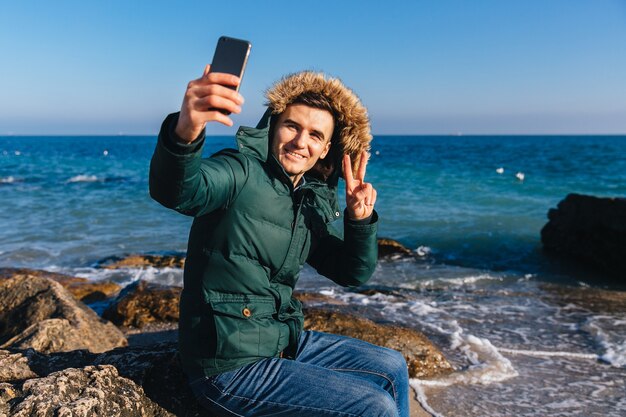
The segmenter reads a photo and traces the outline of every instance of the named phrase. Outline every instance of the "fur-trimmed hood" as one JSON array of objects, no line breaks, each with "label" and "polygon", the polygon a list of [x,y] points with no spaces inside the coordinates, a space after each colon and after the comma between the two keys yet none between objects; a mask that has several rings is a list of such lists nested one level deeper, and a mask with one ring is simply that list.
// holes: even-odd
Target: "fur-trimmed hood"
[{"label": "fur-trimmed hood", "polygon": [[346,153],[350,155],[354,172],[358,169],[359,156],[362,151],[369,151],[372,138],[367,111],[356,94],[348,88],[337,78],[328,77],[324,74],[310,71],[305,71],[285,76],[266,91],[267,104],[274,116],[283,112],[297,97],[306,92],[320,93],[326,97],[330,102],[336,118],[335,127],[338,131],[338,135],[332,135],[339,138],[338,143],[332,143],[329,155],[325,160],[320,160],[315,168],[325,177],[336,168],[341,172],[341,157]]}]

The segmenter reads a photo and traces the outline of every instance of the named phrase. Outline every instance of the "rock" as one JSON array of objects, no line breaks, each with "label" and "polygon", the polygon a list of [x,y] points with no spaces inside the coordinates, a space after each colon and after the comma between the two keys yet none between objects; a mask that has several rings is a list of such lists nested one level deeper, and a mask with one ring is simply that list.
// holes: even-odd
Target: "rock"
[{"label": "rock", "polygon": [[32,371],[28,363],[28,358],[19,353],[15,353],[5,350],[0,350],[0,383],[23,380],[37,377],[38,375]]},{"label": "rock", "polygon": [[163,268],[168,267],[184,269],[185,257],[180,255],[129,255],[125,257],[110,257],[102,260],[97,263],[99,267],[106,269],[133,268],[139,268],[151,266],[157,268]]},{"label": "rock", "polygon": [[159,285],[141,280],[128,286],[120,293],[118,297],[103,313],[103,317],[120,326],[131,326],[141,328],[147,323],[156,322],[174,322],[179,320],[179,301],[182,288]]},{"label": "rock", "polygon": [[143,389],[130,380],[119,376],[116,367],[103,365],[101,366],[90,366],[80,369],[71,368],[51,374],[43,378],[30,379],[24,383],[19,394],[11,400],[9,414],[16,417],[41,416],[56,416],[60,417],[81,416],[91,416],[132,417],[136,416],[167,417],[175,415],[157,405],[146,396]]},{"label": "rock", "polygon": [[92,281],[85,283],[75,283],[65,286],[75,297],[85,303],[92,303],[105,300],[112,297],[121,291],[121,286],[111,281]]},{"label": "rock", "polygon": [[[99,416],[117,415],[140,416],[146,415],[155,416],[169,415],[184,416],[210,416],[197,402],[189,387],[179,362],[176,341],[148,346],[120,348],[98,354],[82,351],[64,352],[44,354],[31,350],[14,353],[17,357],[27,358],[31,373],[39,375],[40,379],[32,379],[26,382],[39,381],[39,387],[50,383],[49,394],[53,400],[71,404],[88,403],[93,405],[92,410],[104,410],[90,414],[80,414],[77,409],[72,409],[73,415],[90,415]],[[119,404],[118,395],[123,390],[129,390],[134,401],[143,404],[148,413],[142,415],[141,410],[131,409],[134,414],[108,414],[108,410],[114,410],[115,404]],[[76,398],[70,393],[62,400],[58,395],[58,391],[74,391],[74,386],[68,388],[68,375],[85,391],[84,395]],[[14,392],[19,392],[19,384],[0,384],[0,414],[2,410],[2,386]],[[11,402],[20,404],[28,399],[28,395]],[[104,395],[93,396],[92,392],[102,391]],[[40,400],[48,408],[48,400]],[[103,374],[94,370],[109,370]],[[150,401],[154,403],[150,412]],[[24,390],[29,385],[24,382]]]},{"label": "rock", "polygon": [[87,349],[94,352],[100,352],[127,345],[126,340],[122,333],[111,323],[99,318],[96,313],[75,298],[60,284],[48,278],[26,275],[0,281],[0,348],[11,347],[25,349],[29,347],[45,352],[66,351],[81,349]]},{"label": "rock", "polygon": [[451,372],[453,369],[440,351],[424,336],[420,333],[410,329],[394,326],[377,324],[370,320],[347,314],[337,312],[314,309],[306,309],[305,314],[305,329],[331,333],[347,336],[363,340],[370,343],[400,351],[406,359],[409,369],[409,377],[414,378],[427,378]]},{"label": "rock", "polygon": [[114,295],[120,291],[121,287],[117,284],[110,281],[91,281],[85,278],[50,272],[46,271],[21,268],[0,268],[0,279],[5,279],[28,276],[29,277],[42,277],[54,280],[64,286],[76,298],[86,303],[101,301]]},{"label": "rock", "polygon": [[413,252],[400,243],[392,239],[386,238],[378,238],[378,258],[394,259],[414,257]]},{"label": "rock", "polygon": [[549,222],[541,229],[541,239],[546,251],[561,257],[582,262],[623,280],[626,275],[626,198],[600,198],[591,196],[575,194],[570,194],[558,204],[557,209],[550,209],[548,213]]}]

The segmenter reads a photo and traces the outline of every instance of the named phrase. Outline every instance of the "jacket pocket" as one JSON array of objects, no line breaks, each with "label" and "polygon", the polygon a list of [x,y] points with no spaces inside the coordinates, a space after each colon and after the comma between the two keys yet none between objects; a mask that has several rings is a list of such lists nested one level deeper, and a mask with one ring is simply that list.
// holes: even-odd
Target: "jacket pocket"
[{"label": "jacket pocket", "polygon": [[216,359],[234,359],[256,357],[271,357],[277,355],[280,336],[280,324],[273,317],[276,312],[274,297],[236,294],[220,294],[209,299],[213,315],[216,331]]}]

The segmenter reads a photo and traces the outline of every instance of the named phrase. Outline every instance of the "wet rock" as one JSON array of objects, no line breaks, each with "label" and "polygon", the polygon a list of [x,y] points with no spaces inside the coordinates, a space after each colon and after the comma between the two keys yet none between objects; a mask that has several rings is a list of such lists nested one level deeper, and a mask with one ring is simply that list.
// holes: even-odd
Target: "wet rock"
[{"label": "wet rock", "polygon": [[306,306],[319,305],[319,304],[326,305],[345,305],[346,303],[342,301],[332,297],[323,294],[311,292],[299,291],[293,291],[293,297],[299,300],[302,304]]},{"label": "wet rock", "polygon": [[71,368],[58,372],[53,373],[43,378],[30,379],[22,385],[19,395],[11,399],[9,415],[17,417],[38,416],[56,416],[60,417],[81,416],[109,416],[130,417],[139,416],[168,417],[174,415],[156,404],[145,395],[143,389],[127,378],[120,377],[116,368],[112,366],[103,365],[101,366],[90,366],[80,369]]},{"label": "wet rock", "polygon": [[96,313],[75,298],[58,282],[42,277],[27,275],[0,280],[0,348],[12,347],[23,349],[30,347],[44,352],[67,351],[79,349],[87,349],[97,353],[127,345],[126,340],[122,333],[111,323],[99,318]]},{"label": "wet rock", "polygon": [[605,313],[620,314],[626,317],[626,291],[610,290],[586,287],[571,287],[546,283],[542,283],[539,287],[545,291],[544,299],[550,302],[564,307],[573,304],[583,309],[598,313]]},{"label": "wet rock", "polygon": [[549,221],[541,231],[541,239],[545,250],[549,253],[589,265],[624,281],[626,274],[626,198],[600,198],[592,196],[575,194],[570,194],[559,203],[556,209],[550,209],[548,213]]},{"label": "wet rock", "polygon": [[105,269],[135,268],[139,268],[151,266],[157,268],[163,268],[168,267],[184,269],[185,257],[180,255],[129,255],[125,257],[118,257],[116,256],[107,258],[98,262],[98,266]]},{"label": "wet rock", "polygon": [[108,299],[120,292],[121,286],[111,281],[93,281],[85,283],[76,283],[65,286],[75,297],[85,303],[91,303]]},{"label": "wet rock", "polygon": [[140,328],[149,323],[156,322],[173,322],[178,321],[179,315],[179,301],[182,288],[159,285],[141,280],[128,286],[120,293],[118,297],[103,313],[103,317],[120,326],[131,326]]},{"label": "wet rock", "polygon": [[386,259],[396,259],[403,258],[414,257],[413,253],[407,248],[399,242],[392,239],[386,238],[378,238],[378,257]]},{"label": "wet rock", "polygon": [[355,316],[338,312],[315,309],[306,309],[305,314],[305,329],[332,333],[360,339],[370,343],[400,351],[407,361],[410,378],[426,378],[451,372],[453,369],[443,355],[425,336],[418,332],[410,329],[394,326],[377,324],[370,320]]},{"label": "wet rock", "polygon": [[91,281],[85,278],[72,276],[40,270],[35,270],[23,268],[0,268],[0,279],[6,279],[20,277],[41,277],[51,279],[61,284],[76,298],[86,303],[90,303],[103,300],[116,294],[120,291],[121,287],[117,284],[110,281]]}]

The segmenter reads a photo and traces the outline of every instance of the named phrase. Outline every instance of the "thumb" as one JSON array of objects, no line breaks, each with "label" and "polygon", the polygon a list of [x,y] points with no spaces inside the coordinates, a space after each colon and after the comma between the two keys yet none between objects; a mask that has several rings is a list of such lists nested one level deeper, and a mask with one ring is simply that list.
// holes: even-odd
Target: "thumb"
[{"label": "thumb", "polygon": [[203,74],[203,78],[204,77],[209,73],[211,65],[209,64],[208,63],[205,67]]}]

